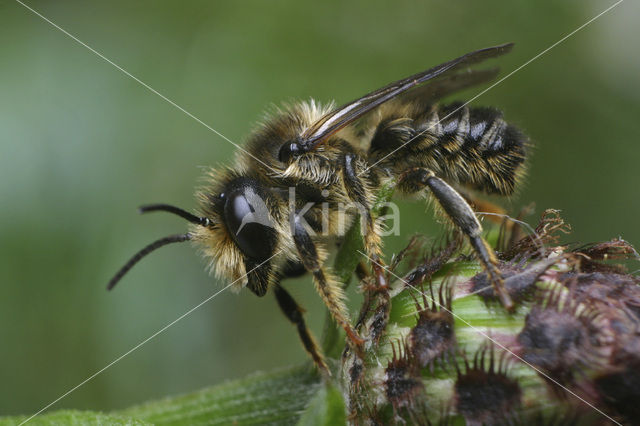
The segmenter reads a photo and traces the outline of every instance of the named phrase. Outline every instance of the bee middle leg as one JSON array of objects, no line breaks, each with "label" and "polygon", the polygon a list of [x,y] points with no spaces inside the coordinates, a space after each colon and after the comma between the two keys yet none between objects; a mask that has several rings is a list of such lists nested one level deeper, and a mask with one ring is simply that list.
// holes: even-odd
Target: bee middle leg
[{"label": "bee middle leg", "polygon": [[358,209],[362,223],[362,227],[365,250],[372,261],[372,268],[375,275],[378,287],[382,290],[386,290],[388,287],[384,270],[384,264],[381,258],[381,239],[379,234],[376,229],[375,223],[371,213],[372,208],[365,185],[358,175],[357,158],[354,154],[346,154],[343,159],[343,176],[345,188],[351,201],[355,203]]},{"label": "bee middle leg", "polygon": [[352,202],[356,204],[362,221],[363,235],[365,242],[365,250],[372,256],[379,256],[381,253],[380,246],[381,244],[379,235],[375,231],[375,225],[374,220],[371,214],[371,203],[364,183],[358,175],[357,156],[353,154],[346,154],[343,158],[343,174],[344,184],[347,194]]},{"label": "bee middle leg", "polygon": [[317,367],[322,371],[330,375],[330,372],[321,351],[312,335],[308,329],[304,320],[303,315],[304,311],[293,298],[279,283],[274,286],[274,292],[279,306],[284,314],[297,328],[299,336],[307,352],[309,353]]},{"label": "bee middle leg", "polygon": [[292,232],[294,241],[301,260],[306,270],[312,274],[314,283],[317,291],[334,319],[344,330],[357,351],[362,347],[364,341],[350,324],[346,306],[344,302],[345,296],[342,288],[332,275],[324,270],[321,264],[321,259],[314,243],[305,227],[304,220],[300,215],[298,210],[292,219]]},{"label": "bee middle leg", "polygon": [[431,192],[454,225],[458,227],[468,238],[472,247],[486,271],[496,293],[507,310],[513,310],[513,302],[505,288],[502,276],[497,265],[497,259],[493,250],[481,235],[483,230],[473,210],[464,198],[452,187],[443,180],[437,177],[433,171],[422,168],[417,168],[405,172],[401,177],[399,185],[406,192],[415,192],[425,187],[429,188]]}]

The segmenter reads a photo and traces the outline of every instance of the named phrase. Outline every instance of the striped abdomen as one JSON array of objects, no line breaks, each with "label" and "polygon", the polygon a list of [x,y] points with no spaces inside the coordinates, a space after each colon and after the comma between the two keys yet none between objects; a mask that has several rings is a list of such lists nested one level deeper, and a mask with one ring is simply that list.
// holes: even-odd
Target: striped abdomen
[{"label": "striped abdomen", "polygon": [[427,112],[385,118],[378,125],[373,137],[369,151],[371,164],[380,161],[377,166],[389,169],[395,173],[401,173],[413,167],[426,167],[451,183],[458,183],[485,192],[506,195],[513,193],[519,178],[523,173],[528,139],[517,129],[503,120],[501,112],[493,108],[479,107],[462,107],[462,104],[452,104],[444,107],[433,107]]}]

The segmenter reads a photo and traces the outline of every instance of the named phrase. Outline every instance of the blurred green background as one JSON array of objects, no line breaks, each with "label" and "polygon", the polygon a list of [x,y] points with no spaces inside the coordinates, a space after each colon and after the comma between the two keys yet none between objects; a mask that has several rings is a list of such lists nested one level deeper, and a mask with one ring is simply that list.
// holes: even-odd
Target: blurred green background
[{"label": "blurred green background", "polygon": [[[193,191],[205,166],[228,163],[235,148],[16,2],[1,0],[0,9],[0,189],[0,415],[35,412],[215,292],[222,285],[206,275],[203,264],[188,244],[162,249],[135,268],[113,293],[105,292],[106,281],[133,252],[155,238],[186,229],[183,221],[168,215],[138,216],[135,209],[142,202],[167,202],[193,209]],[[60,0],[27,2],[38,11],[235,142],[241,142],[269,104],[309,97],[342,103],[389,82],[478,48],[514,40],[517,49],[499,62],[505,75],[613,3],[604,1],[420,2],[315,2],[307,5],[283,1],[205,2],[129,1],[91,2]],[[474,102],[503,108],[508,119],[523,128],[536,144],[528,179],[518,197],[504,204],[513,212],[533,200],[538,207],[533,222],[544,208],[559,208],[575,230],[571,240],[589,242],[619,236],[639,245],[640,78],[638,2],[626,1]],[[295,331],[280,313],[272,297],[258,298],[249,292],[223,293],[59,402],[56,407],[108,410],[167,395],[189,391],[253,372],[306,361]],[[402,237],[388,240],[388,254],[399,248],[413,231],[439,235],[442,231],[422,205],[403,203]],[[286,284],[307,309],[310,325],[320,335],[324,312],[308,278]]]}]

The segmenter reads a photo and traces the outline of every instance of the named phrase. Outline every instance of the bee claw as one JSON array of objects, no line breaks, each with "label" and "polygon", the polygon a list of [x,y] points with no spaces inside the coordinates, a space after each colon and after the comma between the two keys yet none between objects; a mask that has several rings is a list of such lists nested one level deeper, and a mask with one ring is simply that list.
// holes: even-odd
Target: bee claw
[{"label": "bee claw", "polygon": [[493,265],[487,272],[491,283],[493,287],[494,291],[498,297],[503,307],[510,313],[514,312],[515,308],[515,305],[511,296],[506,288],[504,280],[497,266]]},{"label": "bee claw", "polygon": [[345,329],[348,338],[351,344],[349,345],[359,358],[364,358],[364,347],[365,339],[359,336],[354,330],[349,328],[350,329]]},{"label": "bee claw", "polygon": [[323,377],[328,381],[332,376],[332,374],[329,368],[326,363],[322,360],[321,364],[316,364],[316,366],[320,372]]},{"label": "bee claw", "polygon": [[499,296],[501,302],[504,308],[510,313],[514,312],[515,308],[515,304],[514,304],[512,299],[504,287],[500,288],[499,288],[497,292]]},{"label": "bee claw", "polygon": [[347,333],[351,342],[358,346],[363,346],[365,342],[365,340],[358,335],[354,330],[349,330]]}]

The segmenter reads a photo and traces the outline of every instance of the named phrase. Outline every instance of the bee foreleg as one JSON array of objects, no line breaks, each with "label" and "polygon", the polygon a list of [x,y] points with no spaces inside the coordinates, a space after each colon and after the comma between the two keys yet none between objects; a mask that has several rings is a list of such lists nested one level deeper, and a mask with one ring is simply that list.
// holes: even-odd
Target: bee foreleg
[{"label": "bee foreleg", "polygon": [[335,321],[344,329],[348,337],[358,350],[364,342],[350,324],[348,317],[346,306],[344,302],[345,296],[342,288],[330,273],[325,272],[325,268],[322,267],[320,257],[314,243],[306,229],[304,220],[297,211],[295,215],[292,219],[292,232],[297,251],[303,264],[308,271],[312,273],[315,286],[317,291],[330,312]]},{"label": "bee foreleg", "polygon": [[304,320],[303,315],[304,311],[293,298],[280,284],[275,284],[274,289],[275,295],[279,306],[284,314],[297,328],[299,336],[306,350],[310,355],[318,368],[330,375],[330,373],[320,349],[317,344],[314,338],[308,329]]},{"label": "bee foreleg", "polygon": [[495,253],[482,236],[482,227],[473,210],[464,198],[452,187],[429,170],[420,168],[411,170],[402,176],[401,187],[407,189],[427,186],[453,224],[457,227],[468,237],[472,247],[486,271],[497,295],[499,296],[504,307],[510,311],[513,307],[513,303],[504,286],[504,282],[498,268]]}]

